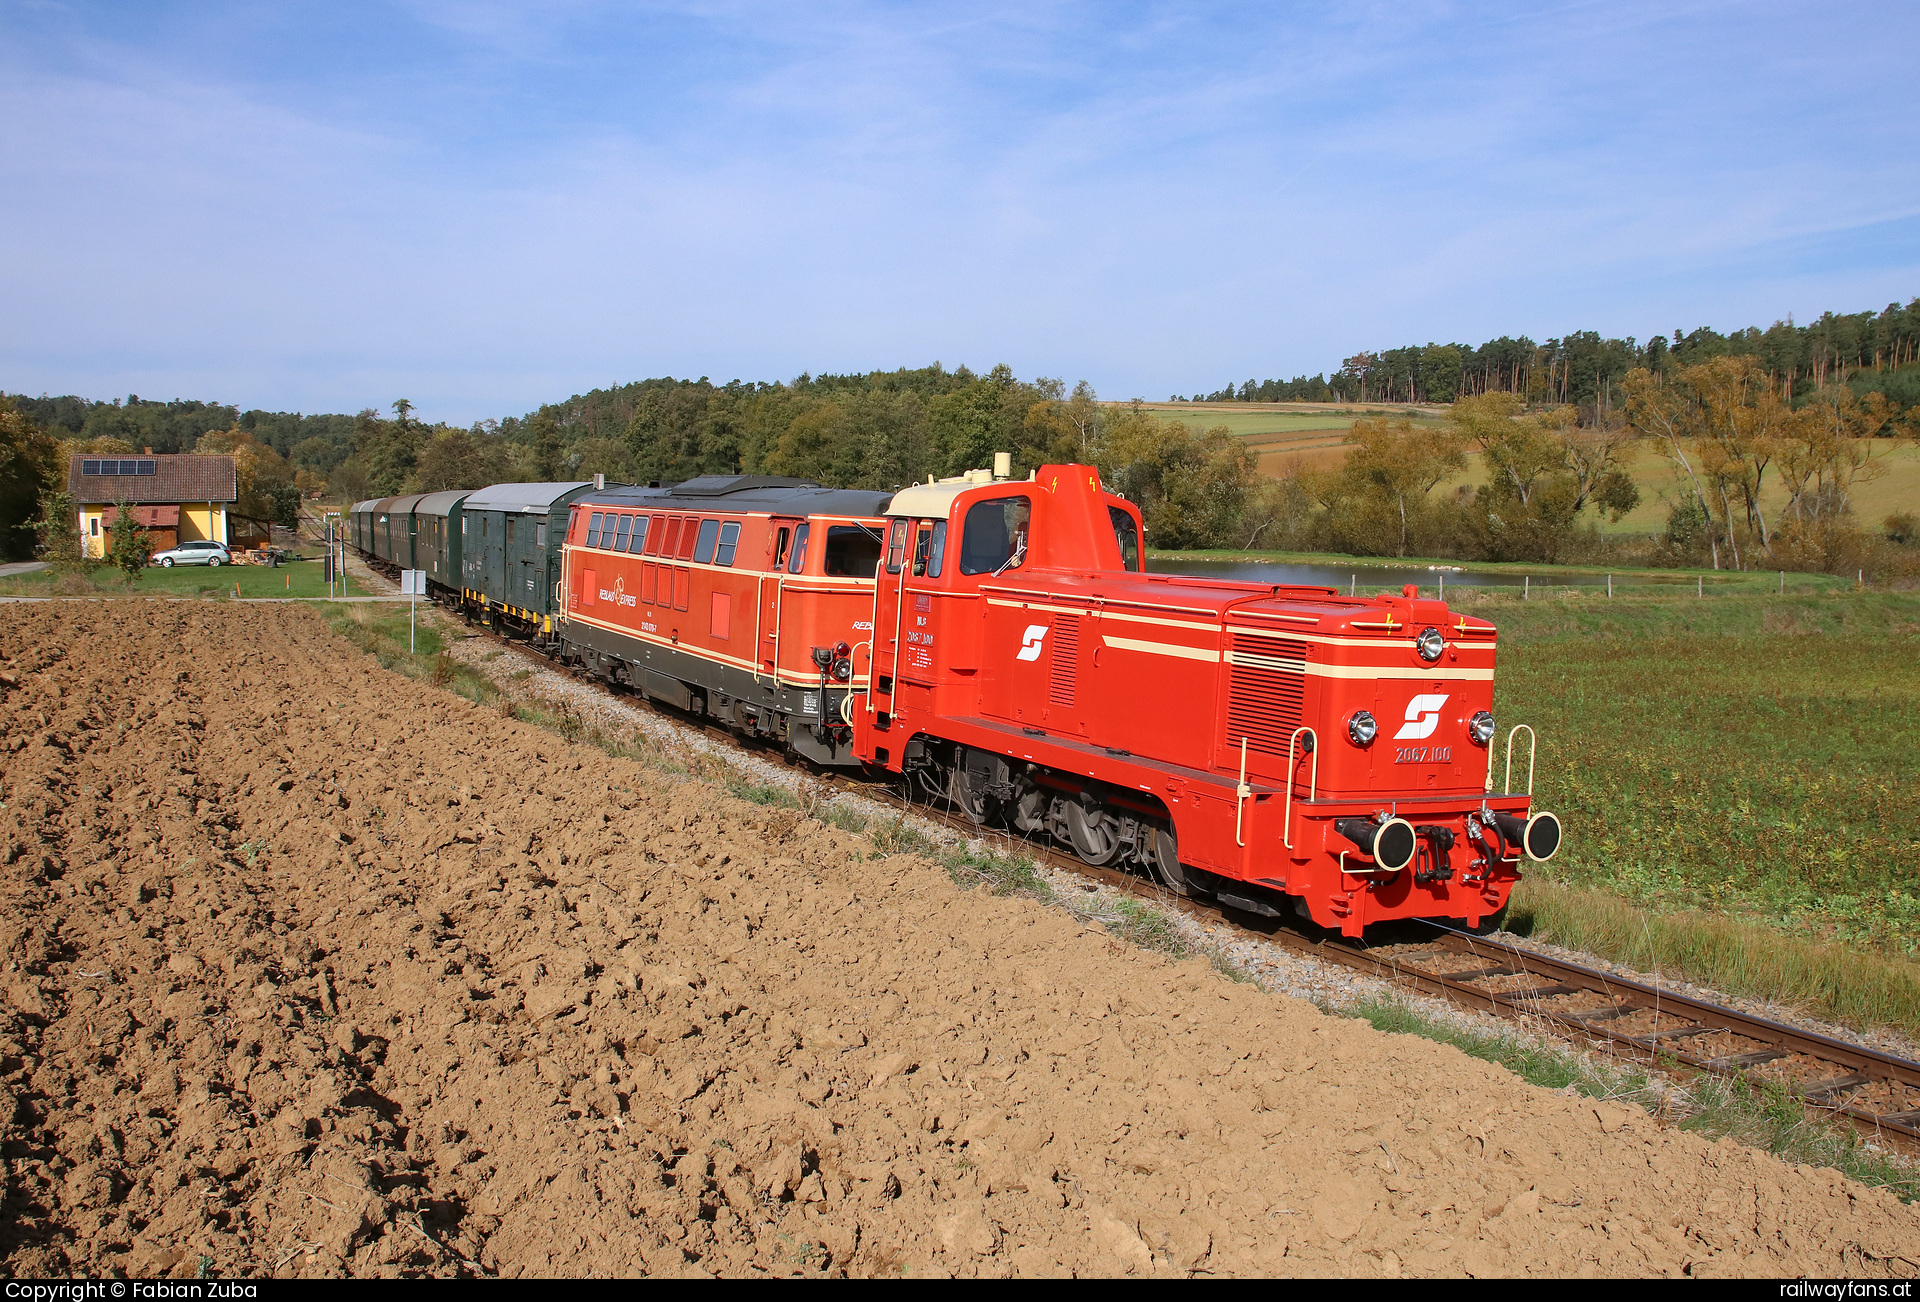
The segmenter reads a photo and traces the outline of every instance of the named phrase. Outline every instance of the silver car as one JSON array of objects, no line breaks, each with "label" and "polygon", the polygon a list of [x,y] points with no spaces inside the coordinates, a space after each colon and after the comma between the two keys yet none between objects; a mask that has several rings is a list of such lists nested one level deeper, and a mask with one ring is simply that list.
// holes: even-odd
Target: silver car
[{"label": "silver car", "polygon": [[189,541],[151,557],[151,563],[170,568],[176,565],[205,565],[213,567],[232,563],[230,553],[225,544],[212,541]]}]

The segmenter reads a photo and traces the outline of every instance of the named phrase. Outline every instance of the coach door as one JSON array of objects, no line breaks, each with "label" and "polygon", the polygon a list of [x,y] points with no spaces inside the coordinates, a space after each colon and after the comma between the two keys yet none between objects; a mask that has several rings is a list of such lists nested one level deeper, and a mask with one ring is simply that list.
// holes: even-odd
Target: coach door
[{"label": "coach door", "polygon": [[758,580],[757,663],[760,671],[777,678],[781,651],[781,624],[785,602],[785,575],[796,550],[804,522],[797,518],[773,517],[769,523],[768,551],[765,571]]}]

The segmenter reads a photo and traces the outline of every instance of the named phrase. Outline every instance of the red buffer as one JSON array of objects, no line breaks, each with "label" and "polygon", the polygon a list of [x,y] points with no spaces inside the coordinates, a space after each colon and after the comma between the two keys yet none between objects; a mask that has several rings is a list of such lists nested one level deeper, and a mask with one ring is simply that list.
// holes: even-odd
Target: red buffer
[{"label": "red buffer", "polygon": [[1500,741],[1492,710],[1496,628],[1417,594],[1347,598],[1331,588],[1219,581],[1143,573],[1138,509],[1103,488],[1093,467],[1054,464],[1019,482],[984,472],[900,491],[888,506],[887,546],[877,576],[871,639],[852,648],[856,679],[871,685],[845,702],[855,759],[904,776],[930,797],[949,799],[976,822],[1054,836],[1090,863],[1146,870],[1171,888],[1272,917],[1290,909],[1353,937],[1370,923],[1422,916],[1487,929],[1504,911],[1522,859],[1548,860],[1560,845],[1559,819],[1532,807],[1532,732],[1522,724]]}]

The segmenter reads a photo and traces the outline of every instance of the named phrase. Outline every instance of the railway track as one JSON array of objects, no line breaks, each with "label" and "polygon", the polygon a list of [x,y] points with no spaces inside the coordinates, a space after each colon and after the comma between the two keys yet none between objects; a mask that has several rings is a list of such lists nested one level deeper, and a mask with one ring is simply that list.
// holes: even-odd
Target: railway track
[{"label": "railway track", "polygon": [[[1562,1036],[1630,1062],[1688,1073],[1705,1073],[1781,1090],[1815,1112],[1844,1119],[1865,1135],[1912,1154],[1920,1154],[1920,1063],[1492,939],[1452,932],[1435,924],[1399,924],[1393,935],[1423,930],[1423,938],[1368,945],[1331,935],[1311,935],[1293,926],[1202,900],[1179,896],[1130,873],[1094,866],[1042,842],[1008,837],[1017,847],[1055,867],[1310,955],[1466,1008],[1549,1027]],[[831,790],[850,792],[944,825],[971,838],[996,840],[995,833],[948,809],[906,799],[895,786],[802,765]],[[656,712],[743,749],[753,749],[732,734],[649,700]],[[499,640],[545,667],[559,667],[523,641],[500,636]],[[568,669],[573,678],[603,686],[598,678]]]},{"label": "railway track", "polygon": [[[1312,936],[1288,923],[1253,918],[1232,908],[1175,895],[1130,873],[1095,867],[1051,846],[1021,839],[1018,848],[1056,867],[1211,921],[1219,921],[1285,947],[1469,1009],[1548,1026],[1558,1034],[1627,1061],[1660,1068],[1728,1077],[1780,1090],[1801,1100],[1810,1110],[1844,1119],[1861,1132],[1907,1152],[1920,1155],[1920,1063],[1488,938],[1418,923],[1432,938],[1367,945],[1329,934]],[[866,783],[834,774],[828,784],[925,816],[970,836],[993,840],[993,833],[950,811],[903,799],[890,784]],[[1417,929],[1402,923],[1399,934]]]}]

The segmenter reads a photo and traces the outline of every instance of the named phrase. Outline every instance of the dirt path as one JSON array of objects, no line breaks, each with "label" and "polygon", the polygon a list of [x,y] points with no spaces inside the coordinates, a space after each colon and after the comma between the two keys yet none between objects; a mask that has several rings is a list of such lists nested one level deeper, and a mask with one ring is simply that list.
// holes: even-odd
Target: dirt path
[{"label": "dirt path", "polygon": [[0,1077],[10,1102],[0,1249],[7,1274],[790,1273],[1915,1274],[1920,1214],[1836,1176],[1657,1127],[1640,1111],[1546,1093],[1443,1045],[1389,1035],[1116,943],[1040,906],[955,891],[934,867],[694,782],[675,782],[377,669],[303,609],[209,605],[147,608],[129,629],[112,605],[0,608],[0,891]]}]

